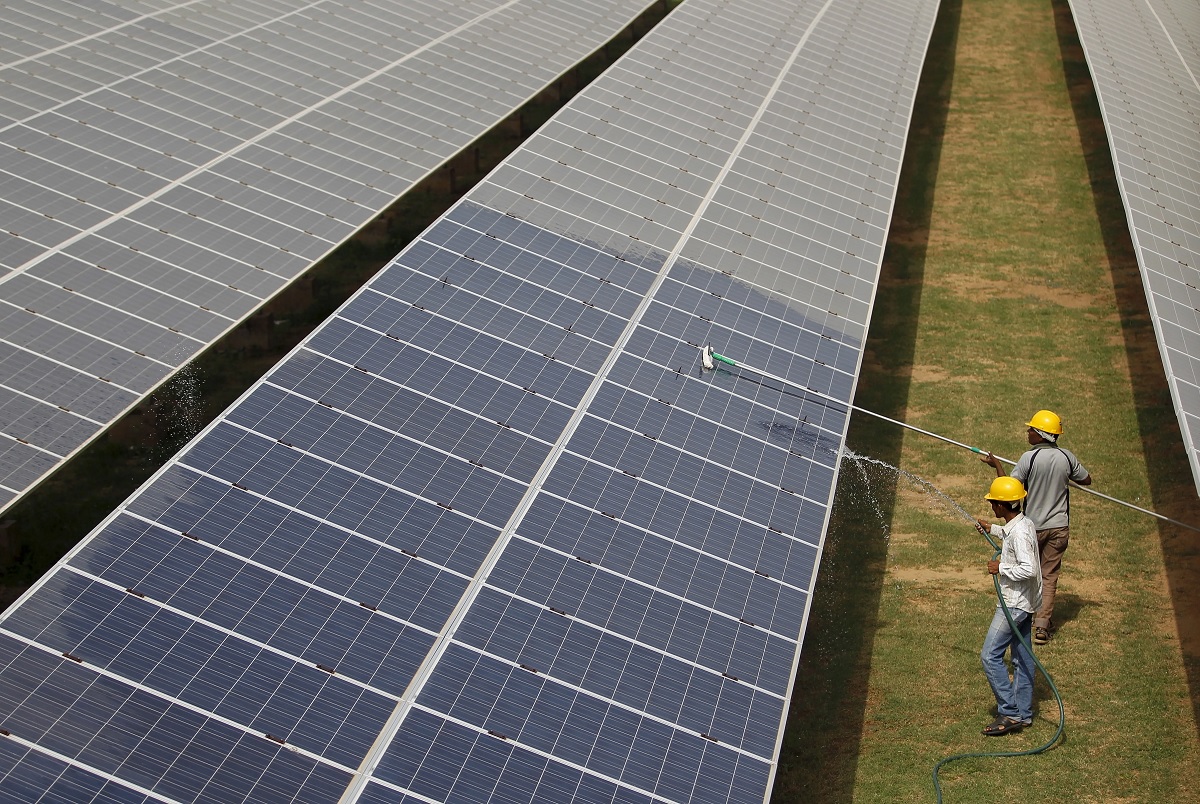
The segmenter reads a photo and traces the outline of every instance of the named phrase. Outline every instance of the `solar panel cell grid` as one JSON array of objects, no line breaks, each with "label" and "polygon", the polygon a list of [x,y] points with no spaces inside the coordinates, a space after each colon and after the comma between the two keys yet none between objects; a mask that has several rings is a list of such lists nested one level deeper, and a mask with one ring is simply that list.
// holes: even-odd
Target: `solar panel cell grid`
[{"label": "solar panel cell grid", "polygon": [[[250,791],[249,799],[292,800],[311,773],[329,791],[329,782],[346,773],[320,767],[314,760],[258,735],[229,726],[222,718],[200,714],[193,709],[102,675],[98,676],[80,669],[77,663],[4,636],[0,640],[0,661],[7,670],[6,676],[24,681],[2,695],[15,703],[10,721],[55,753],[104,772],[120,771],[133,784],[196,790],[197,777],[206,770],[211,777],[204,788],[219,796],[219,791]],[[41,698],[29,694],[38,689],[52,690],[53,695]],[[103,711],[110,713],[101,721],[93,714]],[[44,708],[46,700],[57,701],[56,707]],[[194,736],[180,740],[177,735],[189,733]],[[109,729],[97,734],[107,720]],[[134,751],[139,745],[151,750]]]},{"label": "solar panel cell grid", "polygon": [[[79,572],[93,573],[115,589],[128,589],[131,596],[141,596],[182,616],[181,624],[220,642],[230,637],[247,644],[255,653],[269,649],[304,667],[322,666],[357,685],[370,685],[377,695],[396,696],[404,689],[394,679],[410,675],[415,666],[406,652],[421,652],[431,639],[419,625],[408,625],[392,609],[402,612],[414,602],[403,598],[408,592],[375,599],[387,616],[373,616],[371,611],[335,592],[315,590],[306,575],[328,581],[335,573],[316,574],[296,561],[276,573],[240,560],[236,551],[247,545],[227,540],[217,547],[203,545],[167,552],[165,548],[175,541],[161,528],[147,528],[143,523],[125,522],[113,532],[127,535],[139,532],[138,541],[117,554],[118,547],[105,544],[79,562]],[[209,677],[223,668],[235,678],[225,689],[238,692],[240,664],[217,661],[203,675]],[[425,581],[434,609],[450,597],[440,591],[446,586]],[[168,662],[156,671],[176,678],[182,666]],[[421,573],[408,571],[402,577],[419,589]],[[101,664],[102,654],[85,650],[79,655]],[[174,695],[180,694],[169,687],[161,691]],[[251,617],[246,614],[251,607],[257,610]],[[199,562],[189,571],[188,561]],[[378,697],[374,706],[385,706]]]},{"label": "solar panel cell grid", "polygon": [[160,800],[74,767],[56,758],[29,751],[19,744],[0,744],[0,775],[23,780],[5,792],[15,804],[37,804],[41,802],[60,804],[82,801],[93,801],[99,804],[138,804]]},{"label": "solar panel cell grid", "polygon": [[[196,623],[193,619],[163,610],[121,590],[64,576],[64,588],[47,588],[44,593],[69,597],[77,603],[64,615],[40,628],[39,624],[11,621],[12,631],[68,654],[82,657],[141,686],[265,733],[292,735],[294,745],[350,767],[360,761],[392,709],[392,701],[315,667],[265,649],[261,645]],[[130,639],[144,631],[143,643],[171,646],[151,660],[143,648],[130,647]]]},{"label": "solar panel cell grid", "polygon": [[[443,801],[460,777],[464,760],[473,755],[481,756],[495,765],[492,781],[476,780],[478,788],[470,791],[479,800],[488,800],[488,794],[496,786],[500,771],[511,762],[526,772],[519,777],[525,789],[516,791],[518,800],[539,801],[572,800],[571,796],[583,792],[598,794],[595,800],[614,800],[615,784],[590,782],[587,777],[574,769],[558,768],[543,757],[514,749],[497,740],[480,744],[478,735],[463,727],[429,718],[417,726],[408,737],[412,748],[409,761],[399,763],[389,774],[401,788],[391,788],[377,783],[368,786],[360,801],[395,801],[405,787],[417,794]],[[542,779],[541,784],[529,784],[533,779]],[[473,767],[468,779],[476,773]],[[399,799],[408,802],[408,795]]]}]

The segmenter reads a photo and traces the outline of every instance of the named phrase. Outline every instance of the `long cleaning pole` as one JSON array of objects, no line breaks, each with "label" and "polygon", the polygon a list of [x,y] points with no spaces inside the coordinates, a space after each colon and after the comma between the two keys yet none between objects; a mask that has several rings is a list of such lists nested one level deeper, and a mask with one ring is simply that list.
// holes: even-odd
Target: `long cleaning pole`
[{"label": "long cleaning pole", "polygon": [[[783,384],[802,389],[806,394],[810,394],[893,424],[968,450],[978,455],[987,455],[989,452],[930,431],[922,429],[904,422],[838,399],[798,383],[716,353],[707,345],[702,348],[702,363],[705,369],[713,370],[718,362],[757,374],[763,377]],[[1200,528],[1166,516],[1123,500],[1071,482],[1071,487],[1090,494],[1187,529],[1200,532]],[[1015,461],[994,455],[1000,461],[1009,465],[1015,465]]]}]

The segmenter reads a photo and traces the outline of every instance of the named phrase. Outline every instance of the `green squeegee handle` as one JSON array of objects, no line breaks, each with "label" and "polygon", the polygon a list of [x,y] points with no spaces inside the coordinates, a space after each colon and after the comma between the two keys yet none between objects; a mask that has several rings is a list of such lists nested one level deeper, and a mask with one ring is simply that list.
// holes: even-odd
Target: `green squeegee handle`
[{"label": "green squeegee handle", "polygon": [[710,352],[711,356],[714,360],[736,367],[739,365],[737,362],[729,358],[715,352]]}]

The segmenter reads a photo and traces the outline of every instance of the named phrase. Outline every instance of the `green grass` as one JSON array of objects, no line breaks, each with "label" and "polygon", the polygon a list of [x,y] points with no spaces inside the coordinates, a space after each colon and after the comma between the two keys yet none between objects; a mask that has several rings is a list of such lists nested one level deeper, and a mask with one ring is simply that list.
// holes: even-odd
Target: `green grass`
[{"label": "green grass", "polygon": [[[1096,103],[1065,3],[1060,0],[950,0],[943,5],[920,91],[856,404],[1014,459],[1024,450],[1024,422],[1039,407],[1055,409],[1066,421],[1065,442],[1093,473],[1098,490],[1200,525],[1200,513],[1148,318]],[[1047,684],[1039,682],[1036,727],[1000,742],[979,735],[993,702],[976,655],[996,600],[983,566],[992,550],[958,515],[885,471],[863,478],[844,464],[785,739],[773,802],[933,801],[931,768],[943,756],[963,752],[1033,748],[1052,736],[1058,713]],[[1195,712],[1200,642],[1196,637],[1197,536],[1088,495],[1074,494],[1072,537],[1058,594],[1059,637],[1039,652],[1066,700],[1066,738],[1051,751],[1036,757],[968,760],[947,766],[941,774],[945,801],[1193,801],[1200,761]],[[966,451],[856,414],[849,447],[921,475],[980,517],[991,470]]]}]

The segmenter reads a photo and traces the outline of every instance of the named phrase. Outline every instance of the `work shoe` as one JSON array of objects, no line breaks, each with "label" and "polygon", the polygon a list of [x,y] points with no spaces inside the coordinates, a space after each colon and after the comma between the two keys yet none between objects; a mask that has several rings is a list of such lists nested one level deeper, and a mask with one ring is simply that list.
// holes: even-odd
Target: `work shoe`
[{"label": "work shoe", "polygon": [[982,734],[986,736],[1000,736],[1012,733],[1020,732],[1026,725],[1023,721],[1005,716],[998,716],[994,721],[986,726],[982,730]]},{"label": "work shoe", "polygon": [[1050,641],[1051,635],[1049,630],[1044,628],[1034,628],[1033,639],[1033,643],[1037,645],[1045,645]]}]

